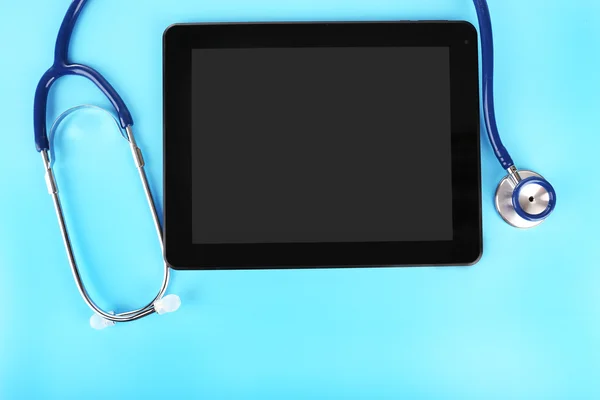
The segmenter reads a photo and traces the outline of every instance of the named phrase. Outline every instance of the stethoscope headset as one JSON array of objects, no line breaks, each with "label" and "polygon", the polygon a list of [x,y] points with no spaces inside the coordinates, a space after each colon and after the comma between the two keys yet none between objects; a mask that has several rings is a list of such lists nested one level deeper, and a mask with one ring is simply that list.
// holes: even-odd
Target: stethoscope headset
[{"label": "stethoscope headset", "polygon": [[[54,158],[50,144],[54,135],[48,135],[46,124],[46,113],[48,96],[51,86],[60,78],[67,75],[83,76],[93,82],[106,96],[114,108],[119,118],[118,123],[123,130],[123,135],[129,143],[134,161],[137,167],[162,249],[162,229],[158,215],[144,169],[144,159],[132,133],[133,119],[126,105],[115,89],[96,70],[84,65],[70,63],[68,59],[69,44],[75,24],[87,0],[72,0],[61,25],[56,43],[54,63],[42,77],[36,89],[34,105],[34,129],[36,148],[41,155],[46,173],[46,180],[49,192],[52,197],[69,262],[78,289],[86,304],[95,312],[89,323],[96,329],[101,329],[119,322],[130,322],[154,313],[162,314],[178,310],[181,300],[175,295],[164,296],[169,282],[169,267],[165,262],[163,282],[157,296],[148,304],[140,309],[116,314],[102,310],[90,297],[82,280],[74,255],[58,193],[58,187],[52,169]],[[539,174],[528,170],[518,170],[501,140],[496,123],[494,103],[494,51],[491,18],[486,0],[473,0],[477,13],[480,29],[482,53],[482,85],[484,118],[488,137],[495,155],[503,169],[509,173],[499,183],[495,196],[495,206],[502,218],[509,224],[518,228],[530,228],[538,225],[550,215],[556,206],[556,193],[551,184]]]}]

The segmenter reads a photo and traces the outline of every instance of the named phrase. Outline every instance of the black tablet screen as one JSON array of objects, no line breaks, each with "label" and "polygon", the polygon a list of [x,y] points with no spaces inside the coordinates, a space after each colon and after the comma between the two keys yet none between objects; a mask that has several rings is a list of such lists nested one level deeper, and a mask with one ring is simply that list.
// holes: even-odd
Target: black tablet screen
[{"label": "black tablet screen", "polygon": [[248,243],[444,241],[453,239],[451,160],[450,55],[449,47],[353,47],[349,48],[295,48],[195,49],[192,55],[192,224],[193,242],[199,244]]}]

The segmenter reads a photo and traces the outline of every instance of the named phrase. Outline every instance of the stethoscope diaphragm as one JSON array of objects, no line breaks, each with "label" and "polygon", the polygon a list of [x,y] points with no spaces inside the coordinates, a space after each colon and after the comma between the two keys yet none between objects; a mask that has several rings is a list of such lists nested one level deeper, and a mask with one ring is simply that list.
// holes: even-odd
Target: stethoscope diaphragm
[{"label": "stethoscope diaphragm", "polygon": [[519,170],[518,173],[521,179],[517,184],[511,174],[504,177],[498,186],[495,197],[495,205],[498,212],[505,222],[514,227],[525,229],[531,228],[537,226],[542,223],[555,207],[556,197],[554,190],[550,184],[540,175],[534,172],[526,170]]}]

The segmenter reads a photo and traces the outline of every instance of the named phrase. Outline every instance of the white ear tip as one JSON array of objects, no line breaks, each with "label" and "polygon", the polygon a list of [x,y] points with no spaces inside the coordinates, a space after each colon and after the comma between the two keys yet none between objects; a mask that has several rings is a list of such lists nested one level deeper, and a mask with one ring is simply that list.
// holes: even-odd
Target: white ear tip
[{"label": "white ear tip", "polygon": [[181,303],[179,296],[172,294],[170,294],[154,302],[154,307],[156,311],[159,315],[176,311],[180,307]]},{"label": "white ear tip", "polygon": [[90,325],[93,329],[100,330],[104,329],[111,326],[115,325],[115,322],[113,321],[108,320],[104,318],[100,315],[98,314],[94,314],[90,319]]}]

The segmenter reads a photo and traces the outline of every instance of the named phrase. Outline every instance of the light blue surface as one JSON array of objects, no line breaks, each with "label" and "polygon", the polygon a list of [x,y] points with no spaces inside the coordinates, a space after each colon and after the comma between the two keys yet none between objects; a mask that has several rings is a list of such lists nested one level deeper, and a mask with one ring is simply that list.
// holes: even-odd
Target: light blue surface
[{"label": "light blue surface", "polygon": [[[502,173],[483,135],[484,257],[472,268],[446,268],[209,272],[175,272],[170,292],[180,294],[184,305],[176,314],[155,317],[97,332],[88,327],[89,312],[72,281],[51,202],[46,190],[40,157],[34,150],[32,114],[33,96],[38,79],[52,61],[55,37],[68,0],[41,1],[0,0],[0,213],[0,399],[160,398],[253,399],[340,398],[383,399],[413,398],[494,399],[600,398],[600,214],[596,205],[600,196],[598,153],[600,98],[600,4],[595,0],[489,0],[495,30],[497,63],[497,111],[504,140],[518,166],[539,171],[553,183],[559,195],[556,213],[538,229],[521,231],[510,228],[495,214],[491,198]],[[72,59],[99,69],[123,96],[133,113],[138,141],[145,153],[150,180],[162,208],[162,32],[170,23],[204,21],[414,19],[463,19],[476,22],[472,0],[211,0],[181,1],[139,0],[91,0],[73,36]],[[57,136],[57,172],[72,233],[90,290],[104,308],[117,310],[145,304],[156,293],[160,280],[160,253],[126,143],[98,113],[77,113]],[[106,100],[85,80],[67,77],[56,86],[51,97],[50,120],[69,107],[86,102],[106,106]]]}]

